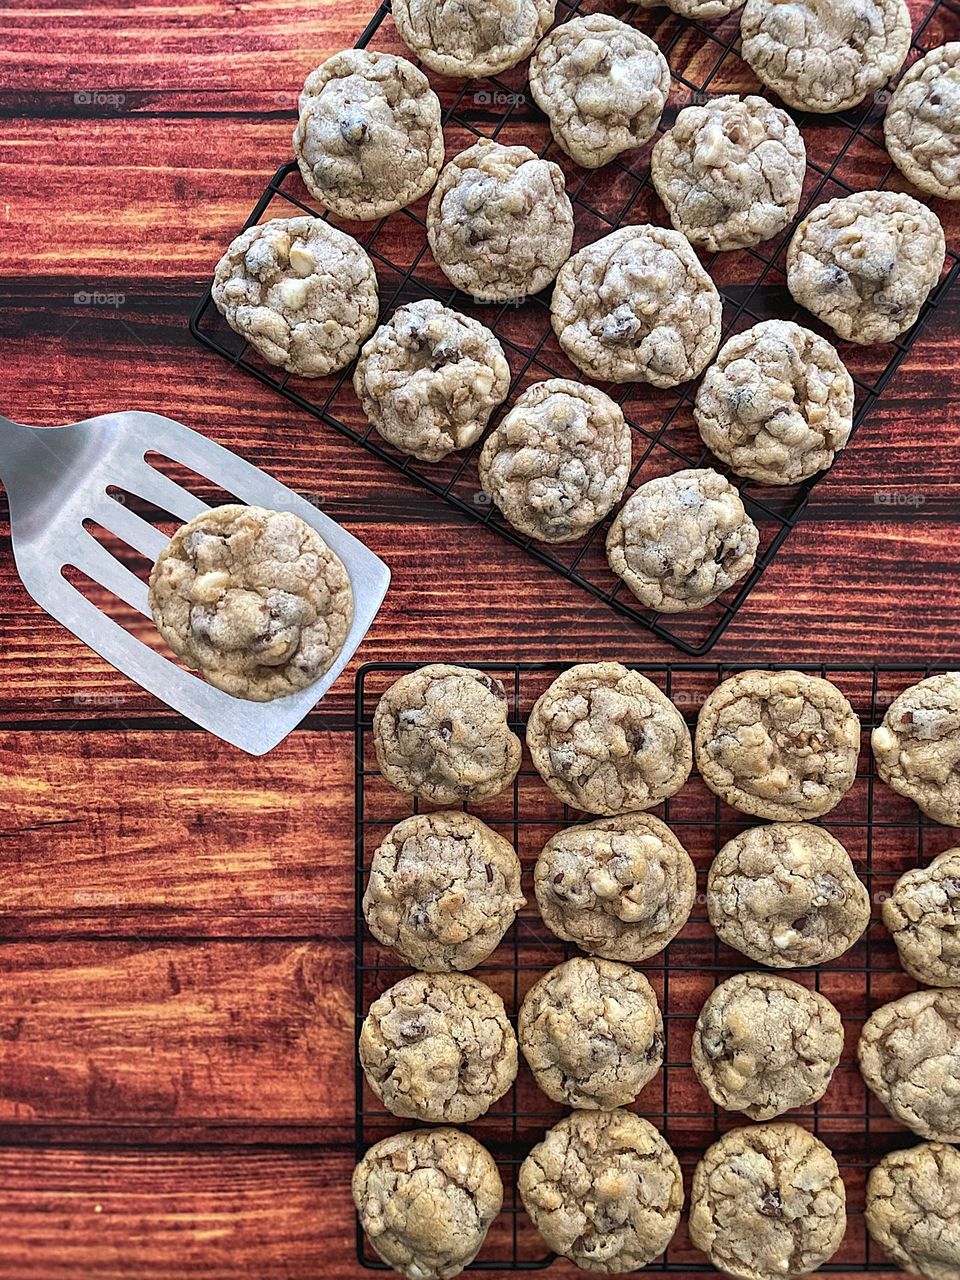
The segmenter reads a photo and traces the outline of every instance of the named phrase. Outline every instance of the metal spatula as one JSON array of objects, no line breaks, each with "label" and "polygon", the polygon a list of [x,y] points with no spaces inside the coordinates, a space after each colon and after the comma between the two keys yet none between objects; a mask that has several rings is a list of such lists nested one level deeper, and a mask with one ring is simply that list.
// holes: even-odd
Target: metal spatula
[{"label": "metal spatula", "polygon": [[[254,755],[264,754],[280,742],[321,698],[353,655],[382,603],[391,576],[386,565],[365,546],[297,494],[233,454],[177,422],[152,413],[126,411],[56,428],[35,428],[0,419],[0,475],[8,495],[14,556],[22,582],[35,602],[124,674],[185,716],[226,741]],[[96,523],[154,562],[168,537],[106,493],[109,485],[129,492],[186,522],[210,508],[144,460],[153,451],[184,465],[244,503],[293,512],[314,528],[343,562],[351,580],[355,605],[353,623],[338,659],[319,681],[298,693],[267,703],[251,703],[217,690],[145,645],[85,598],[60,572],[71,565],[149,618],[147,586],[115,558],[83,526],[84,519]]]}]

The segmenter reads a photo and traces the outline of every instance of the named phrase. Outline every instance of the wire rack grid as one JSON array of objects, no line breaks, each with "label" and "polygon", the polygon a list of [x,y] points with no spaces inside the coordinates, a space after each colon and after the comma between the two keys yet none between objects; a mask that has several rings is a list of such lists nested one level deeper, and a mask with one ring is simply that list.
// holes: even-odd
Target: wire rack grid
[{"label": "wire rack grid", "polygon": [[[721,636],[798,520],[819,477],[782,490],[739,481],[743,500],[762,537],[755,567],[731,596],[693,614],[658,615],[642,607],[606,564],[603,542],[612,515],[579,542],[553,547],[513,530],[480,488],[476,463],[482,441],[466,452],[431,465],[399,453],[376,433],[360,410],[351,383],[352,367],[326,379],[309,380],[286,374],[263,361],[220,318],[208,288],[191,319],[191,333],[208,348],[411,479],[464,516],[496,532],[603,603],[694,657],[705,654]],[[448,157],[482,136],[527,145],[563,167],[577,222],[575,250],[624,224],[667,221],[650,181],[649,160],[653,142],[597,171],[580,170],[552,141],[544,118],[526,94],[525,66],[498,78],[464,83],[431,79],[443,102]],[[425,200],[373,225],[335,221],[360,239],[377,268],[383,318],[403,303],[428,296],[476,317],[493,329],[507,352],[513,377],[504,412],[531,383],[554,377],[581,377],[560,349],[550,325],[549,291],[516,304],[483,304],[451,288],[433,261],[425,242]],[[824,200],[860,189],[897,187],[902,184],[882,145],[883,92],[860,108],[835,116],[796,115],[807,144],[807,174],[798,218]],[[739,13],[713,26],[621,5],[618,11],[656,38],[671,65],[674,83],[659,132],[669,129],[681,107],[722,93],[757,91],[757,82],[739,56]],[[634,463],[625,498],[653,475],[707,464],[729,474],[703,447],[692,416],[695,384],[664,391],[629,383],[605,388],[621,405],[634,434]],[[764,245],[703,258],[723,297],[723,339],[766,318],[794,319],[836,340],[830,332],[794,304],[786,288],[784,262],[789,229]],[[855,427],[869,414],[960,270],[960,257],[950,250],[941,278],[913,329],[895,342],[869,349],[845,342],[839,347],[856,385]],[[321,213],[303,186],[295,162],[280,166],[244,225],[275,217]],[[917,20],[910,59],[960,33],[960,11],[953,0],[936,0]],[[404,54],[384,0],[357,44]],[[557,21],[608,6],[603,0],[559,0]]]},{"label": "wire rack grid", "polygon": [[[827,1093],[818,1104],[782,1116],[808,1127],[834,1151],[848,1191],[848,1228],[842,1248],[822,1270],[838,1273],[895,1271],[868,1239],[863,1218],[864,1184],[871,1165],[887,1150],[916,1142],[870,1095],[855,1064],[860,1026],[877,1006],[917,988],[899,966],[895,947],[880,922],[880,908],[898,876],[960,842],[957,832],[934,824],[875,777],[868,737],[897,693],[933,672],[932,666],[804,665],[789,666],[831,679],[847,695],[862,721],[863,733],[857,780],[842,802],[820,822],[846,846],[872,898],[872,920],[863,938],[839,959],[818,968],[774,971],[821,991],[838,1009],[845,1025],[845,1051]],[[693,857],[698,873],[698,895],[690,921],[662,953],[639,965],[657,992],[664,1015],[664,1068],[640,1094],[634,1108],[662,1130],[681,1161],[687,1186],[698,1157],[722,1132],[750,1121],[712,1105],[693,1073],[689,1046],[699,1009],[715,985],[733,973],[762,968],[720,942],[708,922],[705,906],[706,873],[716,849],[755,822],[717,800],[695,773],[680,792],[653,812],[663,817]],[[527,904],[493,956],[471,973],[500,992],[513,1019],[528,988],[545,972],[577,951],[551,934],[537,913],[532,886],[532,867],[545,841],[560,828],[585,818],[560,805],[536,775],[527,752],[512,790],[470,810],[515,846],[522,862]],[[388,785],[378,772],[372,740],[372,713],[386,687],[417,664],[393,663],[362,666],[356,680],[355,967],[355,1029],[357,1036],[372,1000],[410,971],[366,930],[361,902],[372,855],[392,826],[419,807]],[[504,1205],[473,1268],[480,1270],[535,1270],[554,1261],[523,1211],[515,1186],[518,1165],[547,1128],[566,1112],[540,1092],[523,1063],[513,1089],[468,1129],[498,1160],[505,1186]],[[677,663],[670,665],[633,664],[671,697],[692,729],[705,696],[742,665]],[[508,694],[510,726],[521,736],[535,699],[568,663],[469,663],[498,677]],[[390,1115],[369,1088],[357,1061],[355,1135],[357,1160],[374,1141],[413,1125]],[[689,1240],[684,1221],[664,1257],[650,1265],[646,1273],[699,1273],[713,1270]],[[357,1222],[357,1257],[364,1267],[382,1268]]]}]

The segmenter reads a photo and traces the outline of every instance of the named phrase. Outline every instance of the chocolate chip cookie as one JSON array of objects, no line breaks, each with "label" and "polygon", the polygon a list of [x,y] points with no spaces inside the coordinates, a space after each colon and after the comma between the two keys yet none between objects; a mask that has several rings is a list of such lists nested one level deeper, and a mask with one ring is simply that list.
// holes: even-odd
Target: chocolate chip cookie
[{"label": "chocolate chip cookie", "polygon": [[656,996],[646,977],[627,965],[594,958],[575,957],[550,970],[528,992],[519,1011],[518,1032],[521,1050],[540,1088],[552,1099],[575,1108],[605,1110],[630,1104],[662,1067],[664,1042],[662,1018]]},{"label": "chocolate chip cookie", "polygon": [[694,20],[721,18],[741,8],[744,0],[631,0],[639,7],[645,9],[666,7],[678,15]]},{"label": "chocolate chip cookie", "polygon": [[315,531],[295,514],[233,504],[206,511],[181,527],[159,555],[150,576],[149,601],[155,625],[174,653],[215,687],[239,698],[264,702],[296,692],[314,683],[332,665],[347,638],[353,618],[353,595],[346,567]]},{"label": "chocolate chip cookie", "polygon": [[746,973],[733,976],[716,987],[700,1011],[692,1043],[692,1064],[700,1082],[715,1104],[728,1110],[742,1112],[754,1120],[768,1120],[794,1108],[808,1106],[823,1097],[840,1060],[844,1041],[843,1025],[838,1011],[824,996],[793,981],[768,973]]},{"label": "chocolate chip cookie", "polygon": [[470,1123],[488,1110],[512,1086],[518,1067],[517,1042],[500,997],[484,984],[461,973],[417,974],[401,980],[374,1001],[363,1023],[359,1041],[359,1058],[371,1089],[394,1115],[433,1122]]},{"label": "chocolate chip cookie", "polygon": [[960,990],[922,990],[879,1007],[864,1024],[858,1047],[859,1065],[866,1083],[894,1118],[922,1137],[953,1143],[960,1142]]},{"label": "chocolate chip cookie", "polygon": [[504,301],[536,294],[550,283],[570,254],[575,221],[562,170],[524,146],[505,146],[484,138],[456,156],[444,167],[431,197],[427,215],[427,236],[435,260],[453,285],[478,301]]},{"label": "chocolate chip cookie", "polygon": [[884,119],[884,138],[891,157],[904,176],[926,194],[947,199],[960,199],[960,42],[955,41],[929,51],[906,71],[891,98]]},{"label": "chocolate chip cookie", "polygon": [[937,284],[945,257],[944,231],[935,213],[909,195],[891,191],[864,191],[825,202],[800,222],[790,242],[786,260],[788,288],[795,301],[831,327],[842,338],[861,344],[889,343],[913,326],[926,299]]},{"label": "chocolate chip cookie", "polygon": [[867,1183],[865,1219],[871,1237],[890,1259],[909,1273],[933,1280],[955,1280],[960,1273],[960,1153],[954,1147],[939,1143],[922,1143],[914,1147],[891,1152],[872,1170]]},{"label": "chocolate chip cookie", "polygon": [[344,218],[363,221],[381,218],[415,201],[432,189],[445,159],[440,104],[425,75],[405,59],[390,54],[353,48],[333,55],[307,77],[300,100],[300,116],[293,138],[294,150],[306,188],[332,212]]},{"label": "chocolate chip cookie", "polygon": [[230,326],[268,362],[294,374],[310,378],[322,377],[349,365],[376,324],[379,303],[377,280],[370,258],[355,239],[318,218],[303,216],[289,219],[274,219],[247,229],[234,240],[216,267],[212,290],[213,301]]},{"label": "chocolate chip cookie", "polygon": [[451,1128],[406,1131],[389,1137],[373,1145],[353,1171],[352,1194],[362,1226],[380,1259],[409,1280],[449,1280],[460,1273],[479,1252],[490,1226],[502,1206],[503,1187],[496,1165],[486,1149],[471,1136]]},{"label": "chocolate chip cookie", "polygon": [[889,707],[880,726],[872,732],[871,743],[878,774],[894,791],[912,800],[932,819],[949,826],[960,826],[960,672],[948,672],[929,677],[906,689]]},{"label": "chocolate chip cookie", "polygon": [[696,897],[696,871],[692,859],[666,824],[649,814],[630,813],[568,828],[551,837],[539,855],[535,869],[535,891],[543,921],[559,938],[574,942],[584,950],[606,958],[638,963],[661,951],[687,922]]},{"label": "chocolate chip cookie", "polygon": [[698,717],[695,739],[697,765],[708,787],[738,811],[764,818],[788,820],[817,818],[835,807],[855,781],[860,739],[860,722],[846,697],[828,680],[795,671],[746,671],[724,680],[707,698]]},{"label": "chocolate chip cookie", "polygon": [[541,41],[530,63],[529,82],[533,98],[549,118],[555,140],[576,163],[590,169],[606,165],[618,155],[641,145],[656,131],[669,92],[670,74],[668,63],[653,39],[607,13],[592,13],[565,21]]},{"label": "chocolate chip cookie", "polygon": [[707,888],[707,907],[710,920],[722,940],[757,962],[779,969],[822,964],[842,954],[858,940],[870,921],[869,893],[856,874],[851,859],[839,841],[823,829],[808,823],[776,823],[744,831],[722,846],[710,869]]},{"label": "chocolate chip cookie", "polygon": [[814,332],[788,321],[766,320],[734,336],[722,347],[714,364],[709,367],[697,394],[694,413],[703,442],[740,476],[773,485],[793,485],[829,467],[848,440],[853,426],[854,391],[852,379],[834,347]]},{"label": "chocolate chip cookie", "polygon": [[621,579],[642,604],[661,613],[678,613],[706,607],[748,573],[755,563],[760,534],[744,507],[737,489],[712,469],[687,469],[647,481],[636,489],[611,525],[606,541],[606,554],[611,571]]},{"label": "chocolate chip cookie", "polygon": [[943,852],[927,866],[909,871],[898,880],[890,897],[884,901],[882,909],[883,922],[892,934],[903,968],[919,982],[938,987],[960,987],[960,847]]},{"label": "chocolate chip cookie", "polygon": [[576,1111],[548,1130],[544,1140],[535,1146],[520,1168],[518,1187],[523,1204],[547,1246],[586,1271],[616,1274],[642,1268],[665,1250],[676,1231],[684,1198],[680,1165],[666,1141],[650,1123],[629,1111]]},{"label": "chocolate chip cookie", "polygon": [[617,504],[628,482],[632,458],[632,433],[619,406],[599,389],[566,379],[553,379],[529,386],[485,443],[479,459],[480,485],[514,528],[543,542],[564,543],[581,538]]},{"label": "chocolate chip cookie", "polygon": [[651,167],[652,180],[676,230],[713,252],[757,245],[781,232],[793,218],[799,206],[805,172],[806,152],[801,134],[787,113],[757,96],[724,95],[680,110],[674,125],[654,146]]},{"label": "chocolate chip cookie", "polygon": [[426,461],[439,461],[452,452],[468,448],[479,439],[494,409],[506,398],[510,383],[510,369],[500,343],[488,327],[433,300],[422,300],[399,307],[387,323],[379,327],[363,347],[352,382],[365,413],[380,435],[402,452]]},{"label": "chocolate chip cookie", "polygon": [[529,55],[554,18],[556,0],[516,0],[512,3],[491,5],[483,0],[394,0],[392,11],[398,33],[405,44],[430,69],[442,75],[463,78],[490,76],[514,66]]},{"label": "chocolate chip cookie", "polygon": [[855,106],[874,90],[880,89],[901,66],[910,47],[911,19],[905,0],[747,0],[741,15],[742,56],[764,84],[794,108],[819,113],[837,112]]},{"label": "chocolate chip cookie", "polygon": [[489,673],[436,662],[400,677],[381,697],[373,718],[373,737],[379,768],[386,779],[401,791],[440,805],[488,800],[511,785],[519,769],[522,751],[520,740],[510,729],[507,722],[508,705],[503,684]]},{"label": "chocolate chip cookie", "polygon": [[458,810],[415,815],[396,824],[374,853],[362,906],[371,933],[414,968],[430,972],[471,969],[493,953],[525,901],[521,889],[521,866],[513,846],[474,816]]},{"label": "chocolate chip cookie", "polygon": [[535,767],[551,791],[564,803],[588,813],[612,815],[651,808],[679,790],[689,774],[692,762],[689,732],[679,712],[653,682],[615,662],[578,664],[559,675],[535,703],[528,720],[526,738]]},{"label": "chocolate chip cookie", "polygon": [[721,296],[685,237],[678,232],[646,224],[624,227],[581,249],[561,267],[552,297],[551,320],[558,339],[568,358],[591,378],[615,382],[644,381],[665,389],[698,376],[718,349],[721,326]]},{"label": "chocolate chip cookie", "polygon": [[834,1255],[842,1240],[846,1229],[846,1192],[835,1160],[828,1148],[808,1131],[793,1123],[779,1122],[730,1130],[708,1149],[696,1170],[692,1184],[689,1229],[694,1245],[706,1252],[716,1268],[740,1280],[792,1280],[817,1269]]}]

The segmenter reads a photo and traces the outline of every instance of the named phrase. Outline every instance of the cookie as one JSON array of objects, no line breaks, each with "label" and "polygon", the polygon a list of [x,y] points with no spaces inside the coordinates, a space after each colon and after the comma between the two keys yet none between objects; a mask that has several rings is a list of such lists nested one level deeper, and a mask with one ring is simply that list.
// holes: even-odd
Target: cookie
[{"label": "cookie", "polygon": [[333,55],[308,76],[300,99],[300,115],[292,143],[305,186],[328,210],[343,218],[362,221],[379,219],[416,201],[433,187],[445,159],[440,104],[425,75],[404,58],[385,53],[352,48]]},{"label": "cookie", "polygon": [[174,653],[215,687],[238,698],[264,702],[296,692],[318,681],[336,659],[350,631],[353,617],[353,594],[346,568],[317,532],[296,515],[232,503],[206,511],[182,526],[160,553],[149,577],[149,602],[155,625]]},{"label": "cookie", "polygon": [[427,237],[436,262],[453,285],[478,301],[504,301],[534,295],[551,283],[570,254],[575,221],[562,170],[524,146],[505,146],[484,138],[452,158],[441,173],[430,200],[427,216]]},{"label": "cookie", "polygon": [[664,1042],[662,1018],[655,993],[645,977],[629,966],[602,959],[575,957],[551,969],[529,990],[519,1010],[518,1033],[521,1050],[540,1088],[552,1099],[574,1108],[606,1110],[630,1104],[662,1067]]},{"label": "cookie", "polygon": [[490,1226],[502,1207],[503,1189],[497,1167],[486,1149],[471,1136],[448,1127],[401,1132],[372,1145],[355,1169],[352,1181],[353,1197],[363,1229],[380,1259],[409,1280],[446,1280],[459,1274],[478,1254]]},{"label": "cookie", "polygon": [[814,332],[788,321],[767,320],[735,335],[723,346],[704,377],[696,397],[694,413],[703,443],[739,476],[772,485],[793,485],[828,468],[848,441],[853,425],[854,394],[852,379],[834,347]]},{"label": "cookie", "polygon": [[645,381],[663,389],[697,377],[717,351],[721,328],[721,300],[716,288],[685,237],[677,232],[646,224],[624,227],[580,249],[560,270],[552,297],[551,320],[562,349],[575,365],[593,379],[615,382]]},{"label": "cookie", "polygon": [[689,732],[679,712],[656,685],[639,673],[612,661],[575,665],[559,675],[535,703],[528,720],[526,738],[535,767],[551,791],[566,804],[591,814],[612,815],[651,808],[680,789],[690,772],[692,755]]},{"label": "cookie", "polygon": [[692,859],[666,824],[649,814],[629,813],[567,828],[552,836],[539,855],[534,872],[536,897],[543,920],[554,934],[592,954],[637,964],[662,950],[687,922],[696,897],[696,871]]},{"label": "cookie", "polygon": [[788,106],[817,113],[839,112],[860,103],[869,93],[882,87],[899,69],[908,53],[911,37],[910,15],[905,0],[747,0],[741,15],[742,56],[764,85],[776,92]]},{"label": "cookie", "polygon": [[553,379],[530,386],[484,443],[478,464],[481,487],[515,529],[542,542],[563,543],[581,538],[617,504],[628,482],[632,459],[632,433],[619,406],[599,389],[566,379]]},{"label": "cookie", "polygon": [[435,662],[402,676],[382,695],[373,717],[373,736],[378,765],[383,776],[399,790],[436,804],[447,805],[463,801],[475,803],[493,798],[511,785],[520,767],[522,748],[519,738],[509,729],[507,695],[501,682],[487,672]]},{"label": "cookie", "polygon": [[952,200],[960,199],[960,42],[955,41],[929,51],[906,71],[889,101],[884,120],[884,138],[892,160],[908,180],[926,194]]},{"label": "cookie", "polygon": [[212,288],[213,301],[230,326],[269,363],[307,379],[321,377],[349,365],[376,324],[379,306],[377,279],[369,256],[353,238],[318,218],[303,216],[287,219],[274,219],[247,229],[235,239],[217,265]]},{"label": "cookie", "polygon": [[372,934],[414,968],[429,972],[468,970],[481,963],[495,950],[525,901],[521,889],[521,865],[512,846],[473,815],[457,810],[415,815],[396,824],[375,851],[363,900],[363,913]]},{"label": "cookie", "polygon": [[705,700],[698,718],[695,739],[696,763],[709,789],[740,812],[768,819],[790,820],[818,818],[834,808],[855,782],[861,730],[857,715],[844,695],[827,680],[796,671],[745,671],[724,680]]},{"label": "cookie", "polygon": [[840,1060],[844,1042],[842,1021],[836,1008],[822,995],[783,977],[765,973],[744,973],[733,976],[716,987],[703,1006],[696,1024],[692,1045],[692,1064],[698,1079],[714,1103],[727,1110],[742,1112],[756,1121],[769,1120],[791,1109],[808,1106],[823,1097]]},{"label": "cookie", "polygon": [[492,5],[476,0],[394,0],[392,12],[397,31],[406,46],[431,70],[445,76],[475,78],[492,75],[512,67],[527,57],[554,19],[556,0],[515,0],[509,5]]},{"label": "cookie", "polygon": [[683,1202],[682,1178],[679,1163],[663,1137],[650,1123],[629,1111],[575,1111],[552,1127],[521,1165],[517,1187],[526,1210],[548,1247],[586,1271],[615,1274],[636,1270],[654,1260],[667,1248],[676,1230]]},{"label": "cookie", "polygon": [[947,826],[960,826],[960,672],[955,671],[931,676],[906,689],[889,707],[880,726],[873,730],[871,744],[878,774],[894,791],[914,801],[929,817]]},{"label": "cookie", "polygon": [[960,847],[943,852],[927,866],[909,871],[898,879],[891,895],[883,902],[882,917],[896,944],[901,963],[906,971],[919,982],[938,987],[960,987]]},{"label": "cookie", "polygon": [[460,973],[416,974],[401,980],[374,1001],[364,1021],[359,1038],[359,1059],[371,1089],[394,1115],[434,1122],[469,1123],[485,1113],[512,1086],[518,1067],[517,1042],[500,996],[478,980]]},{"label": "cookie", "polygon": [[652,181],[675,229],[712,252],[754,246],[773,237],[791,222],[799,206],[805,172],[806,152],[801,134],[787,113],[757,96],[724,95],[680,110],[674,125],[654,146],[651,164]]},{"label": "cookie", "polygon": [[858,1058],[864,1081],[895,1119],[921,1136],[943,1142],[960,1143],[960,990],[922,990],[877,1008],[864,1025],[858,1045]]},{"label": "cookie", "polygon": [[363,346],[352,381],[365,414],[381,436],[400,451],[426,461],[439,461],[454,451],[466,449],[479,439],[494,409],[506,398],[510,383],[510,369],[500,343],[488,327],[433,300],[422,300],[399,307]]},{"label": "cookie", "polygon": [[708,1149],[696,1168],[692,1185],[689,1227],[692,1243],[707,1253],[715,1268],[739,1280],[793,1280],[819,1268],[838,1250],[846,1229],[846,1192],[835,1159],[827,1147],[809,1132],[794,1123],[778,1122],[730,1130]]},{"label": "cookie", "polygon": [[648,9],[664,7],[681,16],[693,20],[708,20],[722,18],[742,7],[744,0],[632,0],[639,8]]},{"label": "cookie", "polygon": [[746,830],[727,842],[718,852],[708,873],[707,908],[711,923],[722,941],[759,963],[778,969],[822,964],[844,953],[861,937],[870,920],[870,894],[856,874],[853,863],[840,842],[822,828],[806,823],[776,823]]},{"label": "cookie", "polygon": [[759,544],[759,532],[745,510],[738,491],[723,477],[711,469],[688,469],[650,480],[638,487],[612,523],[605,542],[608,565],[644,606],[662,613],[677,613],[703,608],[746,575],[754,565]]},{"label": "cookie", "polygon": [[874,1241],[892,1261],[909,1273],[933,1280],[955,1280],[960,1273],[960,1153],[954,1147],[938,1143],[923,1143],[914,1147],[889,1153],[871,1172],[867,1183],[865,1215],[866,1225]]},{"label": "cookie", "polygon": [[787,286],[795,301],[832,328],[840,337],[859,344],[891,342],[913,326],[926,299],[937,284],[945,257],[944,233],[936,214],[907,194],[890,191],[865,191],[827,201],[813,210],[798,226],[787,249]]},{"label": "cookie", "polygon": [[656,42],[609,14],[595,13],[564,21],[540,42],[528,69],[530,90],[538,106],[548,116],[556,143],[579,165],[592,169],[605,165],[621,153],[639,147],[655,133],[670,89],[670,69]]}]

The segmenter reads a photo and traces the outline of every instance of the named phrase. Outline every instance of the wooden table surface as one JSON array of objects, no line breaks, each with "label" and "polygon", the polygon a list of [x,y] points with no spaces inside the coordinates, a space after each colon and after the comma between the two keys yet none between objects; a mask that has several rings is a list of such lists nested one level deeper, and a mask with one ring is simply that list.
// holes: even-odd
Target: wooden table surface
[{"label": "wooden table surface", "polygon": [[[350,1192],[353,1094],[352,665],[313,720],[263,760],[249,759],[171,716],[44,616],[22,592],[11,561],[5,501],[0,513],[0,1270],[3,1280],[356,1277]],[[6,0],[0,11],[0,406],[11,419],[48,425],[126,406],[154,410],[186,422],[309,494],[389,562],[394,584],[359,659],[669,659],[671,651],[498,540],[447,511],[405,480],[195,345],[185,322],[217,258],[289,148],[297,88],[307,70],[357,37],[367,15],[357,0],[73,0]],[[960,291],[942,306],[712,657],[736,660],[960,660],[960,436],[956,336]],[[938,202],[953,247],[960,247],[957,212]],[[116,305],[77,305],[76,293],[113,294]],[[640,12],[639,25],[655,34],[664,14]]]}]

